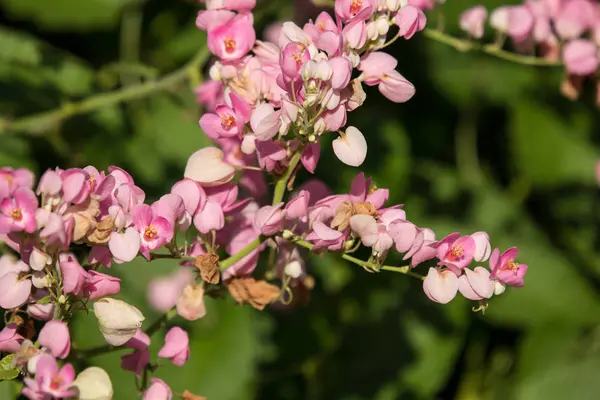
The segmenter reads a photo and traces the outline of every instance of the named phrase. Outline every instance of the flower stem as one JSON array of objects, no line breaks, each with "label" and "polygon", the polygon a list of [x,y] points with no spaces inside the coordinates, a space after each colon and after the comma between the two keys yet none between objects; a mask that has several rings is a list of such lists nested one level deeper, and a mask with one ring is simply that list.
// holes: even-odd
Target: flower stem
[{"label": "flower stem", "polygon": [[277,181],[275,186],[273,198],[272,205],[276,205],[282,201],[285,193],[288,182],[299,162],[301,157],[301,150],[298,150],[292,157],[286,171]]},{"label": "flower stem", "polygon": [[232,256],[224,260],[219,262],[220,269],[223,270],[229,267],[237,262],[249,254],[257,248],[261,243],[261,239],[262,238],[258,237],[239,252]]},{"label": "flower stem", "polygon": [[440,31],[426,28],[423,32],[424,36],[428,38],[450,46],[461,52],[474,51],[480,51],[501,59],[523,65],[547,67],[558,67],[562,65],[561,61],[549,60],[533,56],[526,56],[503,50],[499,46],[495,44],[482,45],[474,41],[460,39],[444,33]]}]

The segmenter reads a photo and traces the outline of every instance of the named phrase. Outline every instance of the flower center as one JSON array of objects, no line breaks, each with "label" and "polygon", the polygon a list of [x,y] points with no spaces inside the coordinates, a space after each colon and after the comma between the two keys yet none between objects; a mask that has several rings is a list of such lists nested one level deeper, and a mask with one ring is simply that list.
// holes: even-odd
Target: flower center
[{"label": "flower center", "polygon": [[231,53],[235,51],[236,49],[236,41],[231,37],[229,37],[224,40],[225,49],[227,53]]},{"label": "flower center", "polygon": [[464,249],[459,245],[454,245],[456,246],[452,246],[449,251],[448,256],[450,259],[455,260],[464,255]]},{"label": "flower center", "polygon": [[15,209],[11,209],[8,214],[12,219],[16,221],[20,221],[23,217],[23,216],[22,212],[20,208],[13,208]]},{"label": "flower center", "polygon": [[507,263],[504,268],[505,270],[509,270],[516,273],[519,265],[520,264],[516,262],[512,259],[510,259]]},{"label": "flower center", "polygon": [[224,114],[226,115],[220,115],[221,122],[222,128],[227,130],[231,128],[235,121],[234,120],[233,116],[229,114]]},{"label": "flower center", "polygon": [[56,391],[60,389],[62,385],[63,381],[61,377],[60,376],[56,376],[52,378],[49,385],[49,389],[53,391]]},{"label": "flower center", "polygon": [[351,4],[350,11],[351,14],[353,15],[357,14],[360,10],[363,4],[363,1],[361,0],[353,0]]},{"label": "flower center", "polygon": [[146,227],[144,231],[144,237],[149,240],[153,239],[154,238],[158,235],[158,230],[152,225],[150,225]]},{"label": "flower center", "polygon": [[88,184],[91,192],[94,192],[96,188],[96,181],[94,176],[92,175],[91,174],[88,180]]},{"label": "flower center", "polygon": [[323,22],[319,22],[317,25],[318,30],[321,32],[325,32],[325,24]]}]

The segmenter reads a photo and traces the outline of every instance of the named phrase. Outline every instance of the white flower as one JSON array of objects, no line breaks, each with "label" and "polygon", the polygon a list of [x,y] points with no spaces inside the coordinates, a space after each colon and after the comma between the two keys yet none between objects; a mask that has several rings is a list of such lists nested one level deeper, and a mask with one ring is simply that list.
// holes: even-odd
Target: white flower
[{"label": "white flower", "polygon": [[94,312],[98,320],[100,330],[108,343],[114,346],[121,346],[134,336],[138,328],[140,328],[145,318],[141,312],[136,308],[120,300],[109,298],[102,298],[94,303]]}]

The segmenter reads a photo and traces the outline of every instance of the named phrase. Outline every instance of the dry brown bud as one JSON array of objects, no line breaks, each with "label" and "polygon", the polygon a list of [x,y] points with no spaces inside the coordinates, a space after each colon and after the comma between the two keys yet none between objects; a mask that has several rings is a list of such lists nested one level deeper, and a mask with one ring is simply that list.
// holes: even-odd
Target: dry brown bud
[{"label": "dry brown bud", "polygon": [[218,255],[211,253],[197,256],[195,260],[195,266],[199,269],[202,280],[209,283],[214,284],[218,284],[220,280],[220,272],[218,263],[219,259]]},{"label": "dry brown bud", "polygon": [[257,281],[249,277],[243,278],[235,278],[229,282],[228,289],[231,295],[238,303],[242,304],[246,303],[259,310],[263,310],[265,306],[276,301],[280,296],[280,288],[265,281]]},{"label": "dry brown bud", "polygon": [[91,232],[87,238],[88,242],[100,244],[108,242],[111,234],[114,229],[114,219],[111,217],[106,217],[101,221],[96,224],[95,229]]},{"label": "dry brown bud", "polygon": [[73,234],[73,241],[78,241],[87,236],[90,231],[94,230],[96,223],[95,218],[100,214],[99,203],[96,199],[89,198],[89,199],[81,204],[73,205],[68,208],[65,213],[65,217],[73,216],[75,224]]},{"label": "dry brown bud", "polygon": [[375,217],[379,216],[375,207],[372,203],[366,202],[352,202],[349,200],[345,200],[338,205],[334,217],[330,225],[332,229],[336,229],[339,231],[344,231],[349,226],[350,218],[354,215],[360,214],[369,215]]},{"label": "dry brown bud", "polygon": [[196,395],[192,393],[187,390],[185,390],[182,395],[181,398],[184,400],[207,400],[207,398],[202,396]]}]

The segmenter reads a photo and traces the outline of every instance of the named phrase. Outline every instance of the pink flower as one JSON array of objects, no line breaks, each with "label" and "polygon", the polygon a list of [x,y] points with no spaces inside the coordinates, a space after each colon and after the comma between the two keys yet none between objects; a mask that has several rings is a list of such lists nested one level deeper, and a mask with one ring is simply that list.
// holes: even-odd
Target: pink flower
[{"label": "pink flower", "polygon": [[490,279],[494,279],[506,285],[518,287],[524,286],[524,276],[527,271],[527,265],[515,262],[515,260],[518,255],[518,250],[516,247],[512,247],[501,254],[498,249],[494,249],[489,260],[489,265],[492,272],[490,275]]},{"label": "pink flower", "polygon": [[132,261],[137,255],[140,249],[141,241],[139,232],[133,227],[129,227],[122,233],[116,232],[112,232],[108,244],[110,252],[115,259],[115,262],[119,263]]},{"label": "pink flower", "polygon": [[40,331],[38,339],[40,344],[50,350],[53,357],[64,359],[68,356],[71,348],[71,342],[68,327],[63,321],[53,320],[47,322]]},{"label": "pink flower", "polygon": [[212,10],[207,10],[198,12],[197,17],[195,22],[197,27],[201,30],[205,31],[209,31],[219,27],[225,25],[230,22],[235,18],[237,14],[231,11],[227,10]]},{"label": "pink flower", "polygon": [[25,304],[31,292],[32,287],[32,283],[31,279],[25,279],[21,278],[18,272],[9,272],[0,277],[0,307],[7,310],[19,307]]},{"label": "pink flower", "polygon": [[184,288],[183,292],[178,301],[176,306],[177,314],[186,320],[193,321],[201,318],[206,315],[206,307],[204,301],[204,290],[202,286],[198,286],[192,283]]},{"label": "pink flower", "polygon": [[93,166],[88,166],[83,169],[87,177],[87,183],[89,186],[90,192],[92,197],[100,201],[106,199],[113,192],[116,185],[116,180],[114,176],[110,175],[107,176],[104,171],[100,172]]},{"label": "pink flower", "polygon": [[267,103],[262,103],[253,110],[250,120],[250,124],[257,140],[262,141],[269,140],[277,134],[282,123],[280,116],[280,111],[275,111],[271,105]]},{"label": "pink flower", "polygon": [[491,247],[490,243],[489,236],[486,232],[477,232],[471,235],[471,237],[475,242],[475,250],[473,258],[476,262],[482,262],[487,261],[490,256],[491,252]]},{"label": "pink flower", "polygon": [[39,195],[43,194],[47,197],[51,197],[55,198],[59,196],[62,188],[62,179],[59,173],[54,170],[49,169],[41,176],[36,192]]},{"label": "pink flower", "polygon": [[252,48],[256,39],[256,35],[253,27],[251,14],[241,14],[222,25],[208,31],[207,45],[211,52],[223,60],[228,61],[238,60],[247,54]]},{"label": "pink flower", "polygon": [[186,363],[190,356],[189,339],[186,331],[178,327],[172,327],[167,333],[165,337],[165,345],[158,351],[158,357],[170,359],[175,366],[182,366]]},{"label": "pink flower", "polygon": [[151,207],[145,204],[142,204],[135,207],[133,211],[133,222],[134,226],[140,235],[140,252],[146,259],[150,260],[150,251],[162,247],[172,239],[174,232],[174,227],[168,220],[162,217],[154,215]]},{"label": "pink flower", "polygon": [[477,5],[463,12],[460,17],[460,28],[474,38],[479,38],[483,37],[484,31],[484,24],[487,17],[487,9],[482,5]]},{"label": "pink flower", "polygon": [[184,232],[189,226],[189,219],[186,219],[185,208],[182,197],[176,194],[171,193],[164,195],[151,205],[153,215],[166,219],[173,227],[177,226]]},{"label": "pink flower", "polygon": [[85,283],[88,278],[88,273],[79,263],[73,254],[69,253],[64,253],[59,255],[59,264],[63,277],[63,289],[65,293],[72,293],[77,296],[81,295]]},{"label": "pink flower", "polygon": [[4,167],[0,169],[0,200],[6,197],[12,196],[17,188],[25,188],[32,189],[34,182],[34,176],[32,172],[26,169],[21,168],[19,169],[15,169]]},{"label": "pink flower", "polygon": [[490,20],[490,25],[499,31],[505,33],[518,42],[525,40],[530,33],[534,25],[534,16],[528,7],[524,5],[520,5],[518,6],[505,6],[497,8],[491,13]]},{"label": "pink flower", "polygon": [[147,296],[149,303],[155,310],[162,312],[166,312],[176,305],[185,287],[192,282],[193,277],[190,268],[181,267],[176,272],[169,276],[154,279],[149,283]]},{"label": "pink flower", "polygon": [[256,0],[206,0],[206,7],[208,10],[217,9],[224,9],[238,11],[242,12],[252,10],[256,5]]},{"label": "pink flower", "polygon": [[395,20],[396,25],[399,27],[399,36],[403,37],[408,40],[416,33],[424,29],[427,21],[426,17],[422,10],[412,5],[408,5],[401,8],[397,13]]},{"label": "pink flower", "polygon": [[208,80],[204,82],[194,89],[194,93],[196,96],[196,101],[205,107],[205,110],[211,112],[215,110],[217,104],[223,103],[224,101],[222,93],[223,85],[221,81]]},{"label": "pink flower", "polygon": [[228,137],[241,136],[245,125],[250,119],[251,110],[250,106],[237,95],[231,92],[230,97],[233,107],[226,105],[218,105],[215,110],[216,114],[207,113],[202,116],[199,122],[201,129],[210,137],[214,139],[221,137]]},{"label": "pink flower", "polygon": [[310,172],[310,173],[314,173],[318,163],[320,157],[321,147],[319,143],[308,143],[304,149],[301,156],[301,161],[306,170]]},{"label": "pink flower", "polygon": [[184,177],[197,182],[204,186],[216,186],[230,181],[233,177],[235,173],[234,167],[224,161],[224,154],[222,150],[215,147],[205,147],[192,154],[188,159],[184,174]]},{"label": "pink flower", "polygon": [[585,0],[571,0],[563,2],[563,3],[559,13],[556,17],[554,23],[555,30],[562,39],[575,39],[579,37],[587,30],[592,27],[598,17],[595,3]]},{"label": "pink flower", "polygon": [[311,57],[307,48],[304,44],[295,42],[288,43],[280,54],[279,63],[284,76],[289,80],[294,80],[299,77],[299,73],[304,63],[306,63]]},{"label": "pink flower", "polygon": [[283,202],[275,206],[265,206],[259,209],[256,213],[254,222],[257,230],[259,230],[263,236],[272,236],[283,230],[284,224],[284,215],[281,209]]},{"label": "pink flower", "polygon": [[21,335],[17,333],[17,325],[13,323],[6,326],[0,332],[0,351],[5,352],[12,353],[16,353],[21,348],[21,344],[24,339]]},{"label": "pink flower", "polygon": [[190,215],[194,215],[198,209],[202,209],[206,203],[206,193],[200,184],[190,179],[184,179],[173,185],[171,192],[180,196],[183,200],[185,211]]},{"label": "pink flower", "polygon": [[194,225],[198,230],[201,233],[205,234],[211,231],[220,231],[225,225],[225,218],[222,207],[217,203],[213,201],[207,201],[204,208],[197,213],[194,217]]},{"label": "pink flower", "polygon": [[[362,48],[365,44],[367,39],[367,31],[365,22],[360,20],[356,20],[345,26],[342,33],[344,39],[344,43],[352,49],[358,49]],[[338,41],[337,37],[333,39]]]},{"label": "pink flower", "polygon": [[287,152],[285,148],[281,146],[278,142],[272,141],[263,141],[256,143],[256,150],[260,167],[264,169],[269,172],[274,170],[278,164],[287,158]]},{"label": "pink flower", "polygon": [[135,373],[138,380],[141,376],[144,368],[149,362],[150,356],[148,348],[150,344],[150,337],[140,329],[138,329],[133,337],[126,342],[124,346],[136,350],[132,353],[121,356],[121,368],[124,370],[131,371]]},{"label": "pink flower", "polygon": [[591,41],[584,39],[576,39],[570,41],[564,46],[562,56],[567,72],[574,75],[584,76],[593,74],[597,70],[600,63],[599,52],[598,47]]},{"label": "pink flower", "polygon": [[333,149],[336,156],[345,164],[356,167],[360,166],[365,160],[367,152],[367,143],[362,133],[356,128],[351,126],[346,129],[345,135],[344,134],[333,141]]},{"label": "pink flower", "polygon": [[401,74],[396,71],[391,71],[383,77],[378,87],[380,93],[390,100],[397,103],[403,103],[411,99],[415,93],[415,88],[412,83],[407,80]]},{"label": "pink flower", "polygon": [[28,233],[33,233],[36,229],[35,213],[38,206],[38,200],[32,190],[24,187],[19,187],[14,192],[13,198],[7,197],[0,201],[0,234],[15,232],[20,232],[24,231]]},{"label": "pink flower", "polygon": [[296,196],[289,200],[285,207],[285,214],[287,219],[298,219],[303,222],[307,222],[308,216],[308,208],[310,200],[310,192],[306,190],[301,190]]},{"label": "pink flower", "polygon": [[45,354],[41,354],[36,362],[35,373],[35,379],[31,378],[24,378],[24,382],[26,386],[23,390],[23,394],[31,399],[47,399],[48,397],[55,398],[68,398],[77,395],[77,389],[71,387],[75,377],[75,372],[71,364],[66,364],[59,370],[56,360],[52,356]]},{"label": "pink flower", "polygon": [[111,266],[111,253],[109,248],[102,246],[92,246],[90,252],[88,256],[88,264],[92,265],[97,264],[103,265],[108,268],[112,267]]},{"label": "pink flower", "polygon": [[335,0],[335,11],[336,15],[340,17],[346,23],[351,21],[355,19],[361,20],[365,20],[369,18],[373,13],[374,9],[373,0]]},{"label": "pink flower", "polygon": [[362,71],[362,76],[366,85],[370,86],[374,86],[379,84],[385,75],[395,70],[398,62],[393,56],[383,52],[378,51],[376,52],[370,52],[361,58],[360,64],[357,67],[359,71]]},{"label": "pink flower", "polygon": [[459,290],[464,297],[471,300],[481,300],[490,298],[494,293],[495,284],[494,281],[490,280],[490,272],[486,269],[482,267],[476,267],[473,271],[468,268],[464,269],[464,275],[459,277]]},{"label": "pink flower", "polygon": [[476,245],[475,240],[469,236],[460,237],[456,240],[456,234],[451,234],[440,241],[437,245],[437,258],[440,260],[439,265],[443,265],[447,267],[458,275],[460,275],[462,269],[463,269],[469,265],[473,259]]},{"label": "pink flower", "polygon": [[102,297],[114,295],[120,292],[120,279],[91,270],[88,273],[88,277],[83,287],[84,296],[88,298],[90,301],[98,299]]},{"label": "pink flower", "polygon": [[160,379],[156,378],[150,378],[151,385],[144,393],[142,399],[145,400],[172,400],[172,392],[169,386],[165,382]]},{"label": "pink flower", "polygon": [[428,274],[423,282],[423,288],[425,293],[431,300],[442,304],[446,304],[452,300],[456,296],[459,286],[459,279],[456,274],[449,270],[440,270],[436,268],[430,268]]},{"label": "pink flower", "polygon": [[90,187],[87,182],[87,177],[84,171],[78,168],[74,168],[62,172],[61,177],[63,182],[62,185],[63,197],[66,203],[82,204],[90,195]]},{"label": "pink flower", "polygon": [[341,248],[343,244],[344,240],[344,234],[336,230],[330,228],[321,221],[315,221],[312,226],[313,230],[307,235],[306,240],[314,243],[314,249],[327,248],[331,250],[337,250]]},{"label": "pink flower", "polygon": [[383,224],[378,224],[374,217],[369,215],[359,214],[351,217],[350,220],[350,226],[353,232],[357,234],[361,239],[362,245],[373,248],[373,253],[377,255],[385,255],[389,249],[393,246],[394,242],[392,238],[388,232],[387,227]]}]

